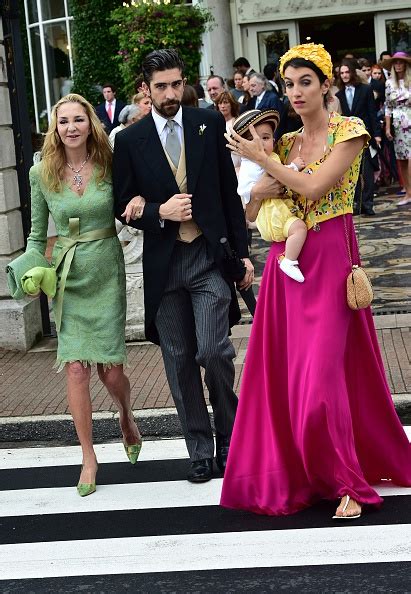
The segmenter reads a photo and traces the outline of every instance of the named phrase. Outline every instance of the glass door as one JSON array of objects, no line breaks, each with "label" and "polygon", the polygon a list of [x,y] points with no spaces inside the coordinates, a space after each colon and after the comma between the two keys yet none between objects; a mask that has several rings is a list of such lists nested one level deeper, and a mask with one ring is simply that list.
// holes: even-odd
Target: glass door
[{"label": "glass door", "polygon": [[411,10],[405,11],[400,11],[384,12],[378,13],[375,17],[375,25],[376,47],[377,59],[381,52],[386,50],[392,54],[399,51],[411,53]]},{"label": "glass door", "polygon": [[298,43],[298,29],[295,21],[280,21],[278,22],[269,22],[256,25],[248,25],[243,28],[243,47],[246,49],[244,54],[248,59],[252,68],[261,72],[266,64],[276,62],[289,48]]}]

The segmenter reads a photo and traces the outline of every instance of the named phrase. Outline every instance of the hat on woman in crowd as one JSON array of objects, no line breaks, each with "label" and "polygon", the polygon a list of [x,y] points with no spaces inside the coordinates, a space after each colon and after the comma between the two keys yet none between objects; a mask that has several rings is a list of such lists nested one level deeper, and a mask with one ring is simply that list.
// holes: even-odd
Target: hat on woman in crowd
[{"label": "hat on woman in crowd", "polygon": [[385,70],[390,70],[394,61],[398,60],[402,60],[408,64],[409,65],[411,65],[411,57],[405,52],[400,51],[395,53],[394,53],[392,57],[384,59],[382,63],[383,68],[387,69]]}]

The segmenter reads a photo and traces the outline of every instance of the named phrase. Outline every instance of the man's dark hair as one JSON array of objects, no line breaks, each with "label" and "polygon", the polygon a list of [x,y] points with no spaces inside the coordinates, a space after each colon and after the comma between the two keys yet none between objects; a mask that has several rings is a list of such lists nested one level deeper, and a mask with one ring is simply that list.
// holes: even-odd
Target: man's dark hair
[{"label": "man's dark hair", "polygon": [[197,83],[193,85],[199,99],[204,99],[205,97],[205,92],[203,86],[199,83]]},{"label": "man's dark hair", "polygon": [[360,68],[360,69],[364,67],[371,67],[371,64],[368,59],[364,58],[359,58],[358,61],[357,61]]},{"label": "man's dark hair", "polygon": [[389,51],[387,50],[385,50],[380,53],[379,61],[381,62],[383,58],[383,56],[387,55],[387,56],[391,57],[391,55]]},{"label": "man's dark hair", "polygon": [[159,49],[161,50],[156,50],[147,55],[142,64],[142,74],[145,82],[149,85],[154,72],[169,70],[176,68],[180,70],[183,77],[185,65],[177,50],[173,49]]},{"label": "man's dark hair", "polygon": [[115,93],[117,92],[116,86],[109,82],[107,82],[102,85],[102,89],[107,88],[111,88],[112,92]]},{"label": "man's dark hair", "polygon": [[[358,65],[356,60],[344,58],[341,62],[340,68],[345,65],[349,70],[350,76],[349,84],[353,86],[357,86],[363,82],[357,72],[357,67]],[[345,85],[342,80],[340,75],[338,82],[337,80],[337,85],[340,90],[344,89]]]},{"label": "man's dark hair", "polygon": [[248,60],[244,57],[239,57],[234,61],[233,66],[235,68],[241,67],[245,67],[250,68],[250,64]]},{"label": "man's dark hair", "polygon": [[216,78],[220,80],[222,86],[224,87],[225,82],[223,78],[221,76],[212,74],[207,78],[207,82],[212,79]]},{"label": "man's dark hair", "polygon": [[267,79],[269,80],[273,80],[275,75],[277,71],[277,65],[274,63],[269,63],[264,66],[263,72]]}]

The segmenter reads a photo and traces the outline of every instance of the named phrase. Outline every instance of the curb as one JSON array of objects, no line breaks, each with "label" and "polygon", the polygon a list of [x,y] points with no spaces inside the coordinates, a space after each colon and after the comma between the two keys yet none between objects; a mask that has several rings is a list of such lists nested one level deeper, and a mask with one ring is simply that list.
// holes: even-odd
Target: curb
[{"label": "curb", "polygon": [[[77,444],[78,440],[71,415],[52,415],[48,416],[16,417],[0,418],[0,447],[10,443],[33,442],[59,442],[67,444]],[[175,407],[174,408],[150,409],[133,411],[143,438],[159,438],[182,437],[181,427]],[[102,443],[121,438],[118,420],[118,413],[104,412],[95,412],[93,416],[93,443]],[[212,411],[209,406],[210,417],[213,425]]]}]

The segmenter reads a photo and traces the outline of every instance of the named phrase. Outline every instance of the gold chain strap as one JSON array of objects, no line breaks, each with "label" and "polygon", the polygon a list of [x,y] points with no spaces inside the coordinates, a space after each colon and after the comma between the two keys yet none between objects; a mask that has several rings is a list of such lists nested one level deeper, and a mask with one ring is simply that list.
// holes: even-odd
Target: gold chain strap
[{"label": "gold chain strap", "polygon": [[[360,218],[357,229],[354,224],[354,231],[357,237],[358,251],[360,248],[360,231],[361,217],[362,197],[364,185],[364,177],[363,173],[364,165],[364,155],[363,153],[360,168],[359,178],[360,184],[360,193],[358,209],[360,214]],[[359,264],[355,265],[353,264],[347,227],[345,215],[345,212],[343,212],[343,218],[347,249],[349,259],[351,268],[358,267]]]}]

